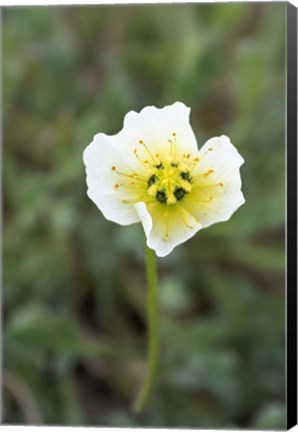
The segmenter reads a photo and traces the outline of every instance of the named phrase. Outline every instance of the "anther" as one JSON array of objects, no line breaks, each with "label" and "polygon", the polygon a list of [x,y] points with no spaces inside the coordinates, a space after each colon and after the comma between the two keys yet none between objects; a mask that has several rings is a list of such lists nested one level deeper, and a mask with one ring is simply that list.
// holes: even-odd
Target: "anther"
[{"label": "anther", "polygon": [[204,177],[206,177],[213,173],[215,171],[213,169],[209,169],[206,173],[203,174]]}]

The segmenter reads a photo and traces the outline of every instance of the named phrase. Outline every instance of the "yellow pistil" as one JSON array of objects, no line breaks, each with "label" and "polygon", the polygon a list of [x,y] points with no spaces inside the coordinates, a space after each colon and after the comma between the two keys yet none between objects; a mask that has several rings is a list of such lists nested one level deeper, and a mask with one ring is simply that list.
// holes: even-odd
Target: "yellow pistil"
[{"label": "yellow pistil", "polygon": [[166,160],[164,160],[150,169],[147,181],[147,189],[148,195],[155,198],[157,202],[162,204],[173,205],[182,200],[186,194],[188,194],[192,190],[191,179],[186,164],[182,162],[177,162],[171,157]]}]

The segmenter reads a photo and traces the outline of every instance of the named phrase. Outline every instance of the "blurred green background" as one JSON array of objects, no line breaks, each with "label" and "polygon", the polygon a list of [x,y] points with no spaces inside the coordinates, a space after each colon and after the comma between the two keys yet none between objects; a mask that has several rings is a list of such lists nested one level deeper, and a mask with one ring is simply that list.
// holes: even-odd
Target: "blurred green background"
[{"label": "blurred green background", "polygon": [[[4,182],[4,269],[3,398],[5,423],[80,425],[282,429],[285,425],[285,354],[284,271],[285,251],[284,234],[285,212],[285,3],[236,3],[231,4],[70,7],[16,7],[3,10]],[[167,257],[158,260],[160,280],[161,352],[158,380],[151,402],[143,415],[134,416],[129,407],[145,374],[146,336],[146,284],[144,271],[143,234],[140,224],[122,227],[107,221],[87,197],[82,152],[97,132],[116,133],[121,129],[124,115],[130,110],[139,110],[147,105],[163,106],[180,100],[192,108],[191,122],[200,146],[211,136],[228,134],[246,161],[241,170],[246,202],[229,221],[202,231]]]}]

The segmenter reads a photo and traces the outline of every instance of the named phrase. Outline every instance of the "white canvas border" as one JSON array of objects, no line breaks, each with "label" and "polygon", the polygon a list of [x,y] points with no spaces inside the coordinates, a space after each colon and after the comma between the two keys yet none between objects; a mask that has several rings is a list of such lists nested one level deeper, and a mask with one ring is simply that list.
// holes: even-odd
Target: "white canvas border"
[{"label": "white canvas border", "polygon": [[[181,3],[227,3],[228,0],[205,0],[201,1],[195,0],[189,0],[185,1],[181,0],[87,0],[85,3],[80,0],[49,0],[45,1],[41,0],[33,0],[29,1],[23,0],[0,0],[0,7],[31,6],[47,6],[80,5],[84,6],[91,5],[132,4],[162,4]],[[220,429],[169,429],[139,428],[124,428],[90,427],[49,426],[43,426],[3,425],[0,426],[2,432],[76,432],[137,432],[141,431],[146,432],[154,432],[158,431],[167,432],[177,431],[190,432],[196,431],[205,432],[229,432],[232,430]],[[298,8],[298,0],[292,0],[289,2]],[[253,430],[248,430],[247,428],[246,432],[269,432],[271,431]],[[298,425],[297,425],[290,429],[291,432],[298,432]],[[280,2],[280,0],[260,0],[263,2]],[[255,2],[255,0],[242,0],[242,2]],[[243,430],[239,430],[233,429],[234,432],[243,432]],[[228,2],[238,2],[240,0],[229,0]],[[279,430],[272,430],[272,432],[279,432]],[[0,412],[3,410],[1,405]]]}]

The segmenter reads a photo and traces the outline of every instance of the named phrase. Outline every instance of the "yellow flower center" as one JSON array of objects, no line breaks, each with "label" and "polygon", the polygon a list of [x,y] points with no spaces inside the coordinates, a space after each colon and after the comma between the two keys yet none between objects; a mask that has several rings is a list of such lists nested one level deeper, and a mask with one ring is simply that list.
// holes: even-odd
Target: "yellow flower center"
[{"label": "yellow flower center", "polygon": [[190,202],[194,199],[196,203],[207,204],[211,202],[214,198],[214,194],[209,195],[213,188],[225,186],[223,182],[217,182],[211,181],[206,183],[205,179],[214,173],[214,168],[205,169],[200,173],[194,171],[197,165],[205,156],[208,152],[214,149],[210,147],[203,155],[191,155],[191,153],[178,154],[176,147],[176,133],[172,132],[172,138],[168,140],[170,146],[168,154],[153,154],[150,149],[144,141],[140,139],[139,144],[145,149],[147,158],[139,155],[137,147],[133,149],[133,153],[142,168],[141,172],[129,172],[121,171],[114,165],[110,167],[117,177],[117,181],[114,185],[115,190],[126,193],[130,195],[122,199],[122,204],[133,204],[143,201],[150,204],[154,202],[166,207],[181,204],[179,211],[183,208],[188,195],[193,192],[195,198],[189,196]]},{"label": "yellow flower center", "polygon": [[162,204],[172,205],[184,199],[185,195],[191,192],[192,187],[191,183],[192,179],[186,164],[182,162],[178,162],[169,156],[168,160],[163,160],[152,168],[148,173],[147,186],[147,193],[156,199],[156,201]]}]

